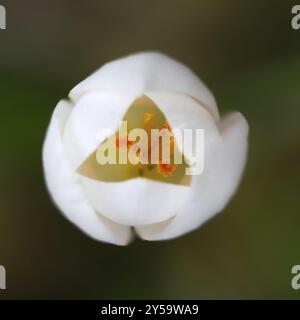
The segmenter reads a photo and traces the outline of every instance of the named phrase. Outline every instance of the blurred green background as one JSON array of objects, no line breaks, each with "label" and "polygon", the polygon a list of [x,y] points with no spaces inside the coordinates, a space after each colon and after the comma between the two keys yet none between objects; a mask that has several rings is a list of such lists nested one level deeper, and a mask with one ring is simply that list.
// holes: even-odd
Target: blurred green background
[{"label": "blurred green background", "polygon": [[[117,298],[248,299],[300,298],[300,291],[293,290],[290,285],[292,265],[300,264],[300,202],[299,198],[300,158],[300,32],[291,28],[291,9],[296,1],[268,0],[259,1],[241,0],[202,0],[143,1],[139,0],[73,1],[62,0],[40,1],[16,1],[0,0],[7,10],[7,31],[0,30],[0,109],[1,113],[0,204],[0,263],[7,269],[7,291],[0,291],[0,299],[17,298]],[[95,242],[84,235],[60,215],[49,199],[44,183],[41,165],[41,148],[51,113],[58,100],[66,96],[71,88],[105,62],[141,50],[157,50],[175,57],[190,66],[207,84],[215,94],[221,113],[231,110],[240,110],[250,122],[250,148],[247,166],[239,191],[224,211],[198,230],[176,240],[164,242],[148,242],[137,239],[129,247],[119,247]]]}]

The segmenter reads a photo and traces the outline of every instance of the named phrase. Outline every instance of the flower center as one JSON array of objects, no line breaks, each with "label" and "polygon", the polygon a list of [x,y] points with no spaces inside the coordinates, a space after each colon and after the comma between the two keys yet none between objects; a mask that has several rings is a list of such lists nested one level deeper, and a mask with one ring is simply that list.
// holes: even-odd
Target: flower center
[{"label": "flower center", "polygon": [[[166,119],[163,122],[162,128],[156,128],[156,117],[154,113],[150,112],[145,112],[143,116],[143,120],[138,129],[143,129],[147,134],[147,140],[143,143],[139,143],[135,151],[135,158],[137,163],[131,165],[138,167],[140,176],[143,176],[145,170],[152,170],[156,167],[157,172],[163,176],[166,177],[172,176],[176,169],[176,164],[174,163],[175,141],[171,128]],[[124,151],[127,153],[137,145],[137,142],[129,140],[129,132],[119,131],[116,133],[115,146],[118,152]],[[158,138],[153,139],[153,130],[155,129],[159,130],[160,134]],[[164,151],[166,148],[169,159],[163,158]],[[155,158],[154,154],[158,154],[155,163],[151,163],[151,159]]]},{"label": "flower center", "polygon": [[[124,116],[117,132],[102,142],[99,146],[80,166],[77,170],[78,173],[89,178],[102,181],[122,181],[138,177],[154,180],[167,183],[185,185],[190,185],[191,181],[191,177],[185,174],[187,165],[183,156],[176,145],[175,137],[165,116],[152,100],[145,96],[136,99]],[[113,162],[102,161],[105,157],[109,158],[109,154],[113,157]],[[182,158],[182,163],[174,160],[179,158]]]}]

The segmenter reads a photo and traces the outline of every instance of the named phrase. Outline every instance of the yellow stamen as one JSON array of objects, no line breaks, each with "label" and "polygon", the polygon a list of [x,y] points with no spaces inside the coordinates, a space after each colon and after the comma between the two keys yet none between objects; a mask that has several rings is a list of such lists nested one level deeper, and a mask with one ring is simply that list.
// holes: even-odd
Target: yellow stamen
[{"label": "yellow stamen", "polygon": [[175,142],[173,132],[172,134],[172,130],[168,122],[165,120],[163,124],[163,129],[167,129],[169,134],[170,142],[170,154],[173,155],[174,153]]},{"label": "yellow stamen", "polygon": [[144,114],[144,123],[147,124],[151,121],[153,121],[155,117],[155,115],[153,113],[147,112],[145,113]]},{"label": "yellow stamen", "polygon": [[[137,161],[142,159],[146,154],[150,159],[151,151],[151,130],[155,128],[155,114],[150,112],[144,113],[143,122],[140,126],[147,131],[149,139],[148,150],[138,150],[135,156]],[[171,163],[167,164],[162,163],[161,154],[163,152],[160,152],[160,163],[156,167],[158,173],[165,177],[171,177],[176,169],[176,165]],[[122,136],[116,135],[116,145],[117,149],[127,146],[128,148],[135,144],[133,142],[128,140],[127,134],[123,134]],[[174,155],[174,147],[175,143],[171,128],[167,120],[165,120],[162,129],[167,129],[167,133],[170,139],[170,155]],[[141,163],[133,166],[138,167],[141,172],[145,166]],[[161,150],[162,147],[162,143],[161,138],[158,145]]]},{"label": "yellow stamen", "polygon": [[146,131],[150,138],[151,133],[151,129],[153,129],[155,125],[155,114],[147,112],[145,114],[144,112],[144,117],[142,126]]}]

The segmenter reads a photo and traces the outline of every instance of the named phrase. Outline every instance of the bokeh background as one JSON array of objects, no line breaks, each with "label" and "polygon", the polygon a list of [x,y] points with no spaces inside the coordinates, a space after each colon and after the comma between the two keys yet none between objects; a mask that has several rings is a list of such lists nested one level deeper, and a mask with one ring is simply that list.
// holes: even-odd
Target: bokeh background
[{"label": "bokeh background", "polygon": [[[291,28],[291,9],[296,1],[268,0],[257,1],[247,0],[160,0],[144,1],[138,0],[72,1],[62,0],[40,1],[22,1],[0,0],[7,10],[7,31],[0,31],[0,149],[0,263],[7,269],[7,291],[0,291],[0,299],[21,298],[95,299],[112,298],[252,299],[300,298],[300,292],[291,288],[291,267],[300,263],[300,202],[299,194],[300,162],[300,32]],[[127,247],[119,247],[96,242],[88,238],[62,217],[51,202],[44,184],[41,163],[41,149],[45,133],[52,111],[58,100],[66,96],[71,88],[105,62],[141,50],[157,50],[175,57],[190,66],[210,86],[218,101],[220,111],[240,110],[250,123],[250,148],[247,166],[239,191],[224,211],[198,230],[176,240],[164,242],[149,242],[137,240]]]}]

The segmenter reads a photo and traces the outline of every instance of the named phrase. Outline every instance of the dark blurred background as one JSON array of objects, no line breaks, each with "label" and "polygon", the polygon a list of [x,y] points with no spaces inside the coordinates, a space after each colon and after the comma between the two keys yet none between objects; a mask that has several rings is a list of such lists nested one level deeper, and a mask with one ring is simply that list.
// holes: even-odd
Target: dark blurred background
[{"label": "dark blurred background", "polygon": [[[22,1],[0,0],[7,10],[7,31],[0,30],[0,145],[0,263],[7,269],[7,291],[0,291],[0,298],[95,298],[157,298],[229,299],[300,298],[300,292],[291,288],[291,266],[300,263],[300,203],[299,199],[300,157],[300,32],[291,28],[291,9],[296,1],[268,0],[259,1],[243,0],[198,0],[144,1],[140,0],[72,1],[62,0],[40,1]],[[67,95],[71,88],[104,63],[127,54],[144,50],[157,50],[175,57],[190,66],[210,87],[218,100],[220,111],[240,110],[250,123],[250,148],[247,166],[239,191],[225,210],[198,230],[176,240],[164,242],[149,242],[137,240],[127,247],[119,247],[96,242],[85,236],[60,215],[50,200],[44,184],[41,165],[41,146],[52,111],[58,101]]]}]

